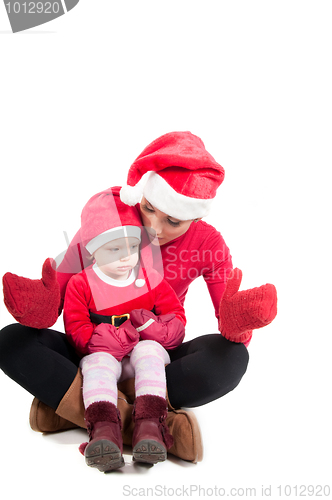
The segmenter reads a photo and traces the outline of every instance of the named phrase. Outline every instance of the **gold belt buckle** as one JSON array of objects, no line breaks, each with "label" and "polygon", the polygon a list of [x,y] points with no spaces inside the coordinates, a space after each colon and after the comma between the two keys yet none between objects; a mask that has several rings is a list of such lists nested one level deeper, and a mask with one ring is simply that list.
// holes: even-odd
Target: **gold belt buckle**
[{"label": "gold belt buckle", "polygon": [[117,328],[120,328],[115,326],[114,322],[115,324],[115,319],[126,317],[126,319],[129,319],[130,318],[130,314],[128,313],[120,315],[116,316],[118,315],[113,315],[112,318],[112,325],[116,327]]}]

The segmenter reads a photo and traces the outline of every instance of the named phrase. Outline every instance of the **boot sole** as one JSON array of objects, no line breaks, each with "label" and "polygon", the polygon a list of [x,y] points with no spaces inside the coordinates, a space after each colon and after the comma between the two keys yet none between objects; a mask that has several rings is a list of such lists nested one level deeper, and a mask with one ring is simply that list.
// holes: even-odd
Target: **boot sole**
[{"label": "boot sole", "polygon": [[106,472],[117,469],[125,465],[124,459],[118,446],[111,441],[103,439],[98,441],[97,441],[91,446],[86,448],[85,453],[85,461],[88,466],[97,468],[100,472]]},{"label": "boot sole", "polygon": [[136,462],[146,463],[151,464],[155,464],[159,462],[165,461],[167,457],[167,449],[158,442],[154,440],[150,440],[142,440],[138,443],[136,445],[133,449],[133,460]]}]

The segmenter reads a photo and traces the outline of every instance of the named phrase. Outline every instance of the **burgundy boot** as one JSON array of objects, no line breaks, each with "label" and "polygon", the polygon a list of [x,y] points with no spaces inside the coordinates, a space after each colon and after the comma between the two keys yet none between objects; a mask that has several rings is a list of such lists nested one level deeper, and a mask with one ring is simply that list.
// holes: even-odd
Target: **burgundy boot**
[{"label": "burgundy boot", "polygon": [[168,428],[165,422],[167,415],[167,401],[161,397],[153,395],[144,395],[136,398],[134,405],[133,418],[135,425],[133,433],[132,445],[133,449],[133,461],[154,464],[160,462],[165,461],[167,457],[167,450],[173,445],[173,437],[168,433]]},{"label": "burgundy boot", "polygon": [[114,404],[106,401],[92,403],[85,411],[85,418],[90,441],[80,446],[80,451],[84,454],[86,463],[91,467],[95,467],[102,472],[107,472],[118,468],[124,466],[124,460],[122,456],[123,446],[121,432],[121,422],[119,412]]}]

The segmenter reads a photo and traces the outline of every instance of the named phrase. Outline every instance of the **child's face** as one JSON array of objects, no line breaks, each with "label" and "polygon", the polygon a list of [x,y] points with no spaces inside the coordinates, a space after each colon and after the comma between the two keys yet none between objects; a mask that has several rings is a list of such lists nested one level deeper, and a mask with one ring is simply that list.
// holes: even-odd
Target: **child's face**
[{"label": "child's face", "polygon": [[139,256],[139,239],[132,237],[127,238],[122,238],[114,240],[105,244],[95,251],[94,256],[97,265],[101,270],[105,274],[116,280],[126,280],[130,272],[137,264]]}]

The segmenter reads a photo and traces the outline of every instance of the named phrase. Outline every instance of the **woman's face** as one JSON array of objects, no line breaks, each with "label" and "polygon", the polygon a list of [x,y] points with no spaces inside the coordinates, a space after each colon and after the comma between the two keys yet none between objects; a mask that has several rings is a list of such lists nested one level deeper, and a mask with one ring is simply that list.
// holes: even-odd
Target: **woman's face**
[{"label": "woman's face", "polygon": [[191,220],[182,221],[170,216],[154,207],[143,197],[140,205],[140,209],[143,222],[151,240],[152,244],[161,246],[184,234],[189,229],[190,225],[193,221]]}]

